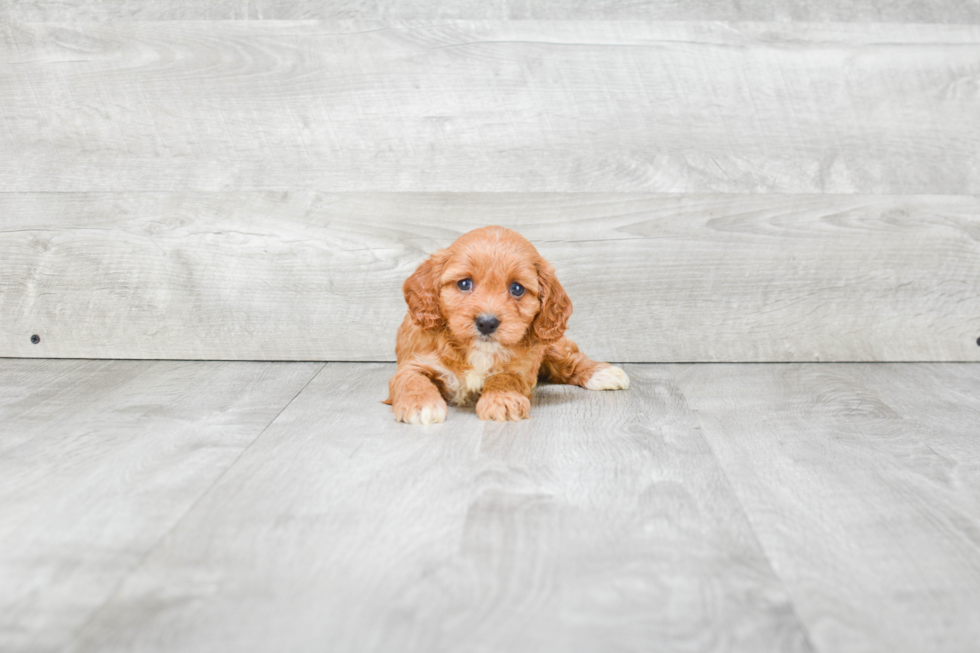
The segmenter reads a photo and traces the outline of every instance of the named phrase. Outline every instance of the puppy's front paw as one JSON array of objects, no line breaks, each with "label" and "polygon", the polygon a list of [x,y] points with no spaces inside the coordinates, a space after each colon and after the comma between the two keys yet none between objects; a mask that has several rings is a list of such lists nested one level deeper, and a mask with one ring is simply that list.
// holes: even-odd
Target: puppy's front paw
[{"label": "puppy's front paw", "polygon": [[621,368],[610,366],[598,368],[585,384],[585,388],[592,390],[611,390],[628,389],[629,385],[629,378]]},{"label": "puppy's front paw", "polygon": [[419,399],[408,401],[397,401],[392,405],[396,421],[419,425],[433,424],[445,421],[448,411],[446,402],[440,397],[423,400]]},{"label": "puppy's front paw", "polygon": [[517,392],[494,392],[483,394],[476,404],[476,413],[481,420],[505,421],[518,421],[529,417],[530,403],[529,398]]}]

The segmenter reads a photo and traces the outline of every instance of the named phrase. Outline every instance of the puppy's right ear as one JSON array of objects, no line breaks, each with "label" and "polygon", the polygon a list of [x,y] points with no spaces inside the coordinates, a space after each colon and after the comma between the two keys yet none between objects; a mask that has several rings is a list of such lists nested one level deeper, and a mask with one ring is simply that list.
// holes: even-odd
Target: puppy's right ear
[{"label": "puppy's right ear", "polygon": [[436,252],[420,265],[417,269],[403,284],[403,291],[411,319],[417,324],[426,329],[434,328],[446,324],[440,306],[439,295],[441,288],[440,280],[448,256],[445,249]]}]

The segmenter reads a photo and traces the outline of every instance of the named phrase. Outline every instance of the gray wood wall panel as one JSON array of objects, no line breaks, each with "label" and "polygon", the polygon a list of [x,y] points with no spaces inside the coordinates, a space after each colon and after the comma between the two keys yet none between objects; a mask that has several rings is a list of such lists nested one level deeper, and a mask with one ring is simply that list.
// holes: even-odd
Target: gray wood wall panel
[{"label": "gray wood wall panel", "polygon": [[980,61],[980,25],[743,23],[627,21],[438,21],[192,21],[81,23],[0,22],[0,191],[326,189],[336,191],[571,191],[918,193],[980,193],[980,122],[975,79]]},{"label": "gray wood wall panel", "polygon": [[553,262],[576,307],[570,332],[590,355],[616,361],[980,360],[980,301],[980,198],[969,196],[730,195],[435,193],[181,193],[0,194],[0,356],[227,359],[392,360],[396,329],[405,312],[400,284],[427,255],[472,228],[497,223],[520,230]]},{"label": "gray wood wall panel", "polygon": [[378,0],[212,0],[205,2],[179,0],[6,0],[0,8],[0,18],[41,21],[135,19],[139,20],[332,19],[512,19],[725,20],[830,22],[834,21],[946,23],[980,22],[980,3],[975,0],[691,0],[456,0],[452,2],[435,2],[431,0],[403,0],[386,2]]}]

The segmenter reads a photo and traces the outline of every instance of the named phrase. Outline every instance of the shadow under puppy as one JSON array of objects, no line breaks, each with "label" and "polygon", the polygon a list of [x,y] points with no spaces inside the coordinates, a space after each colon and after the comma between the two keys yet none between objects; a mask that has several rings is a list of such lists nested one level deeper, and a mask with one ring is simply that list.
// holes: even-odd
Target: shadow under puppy
[{"label": "shadow under puppy", "polygon": [[531,391],[539,379],[597,390],[628,389],[629,381],[622,369],[588,359],[564,333],[573,307],[550,265],[524,237],[514,231],[493,225],[466,233],[447,248],[433,253],[402,286],[409,310],[396,336],[397,371],[390,380],[388,400],[398,421],[419,424],[439,423],[447,417],[447,401],[456,405],[475,405],[480,420],[519,420],[529,417]]}]

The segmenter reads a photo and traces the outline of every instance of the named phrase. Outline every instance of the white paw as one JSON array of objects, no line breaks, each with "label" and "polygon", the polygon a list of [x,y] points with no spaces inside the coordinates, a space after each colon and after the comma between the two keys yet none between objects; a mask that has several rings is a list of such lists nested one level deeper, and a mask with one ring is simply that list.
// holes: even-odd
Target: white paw
[{"label": "white paw", "polygon": [[434,402],[427,404],[404,405],[397,402],[393,407],[396,420],[402,422],[417,425],[425,425],[437,423],[445,421],[448,413],[448,409],[446,403],[440,398],[438,403]]},{"label": "white paw", "polygon": [[409,416],[409,423],[426,425],[443,422],[447,416],[447,406],[444,404],[440,406],[424,406]]},{"label": "white paw", "polygon": [[588,390],[611,390],[628,389],[629,385],[629,378],[621,368],[609,366],[597,370],[588,381],[585,386]]}]

